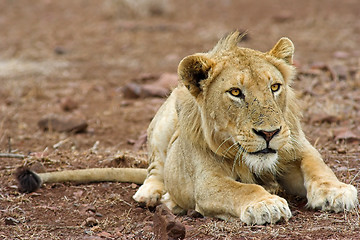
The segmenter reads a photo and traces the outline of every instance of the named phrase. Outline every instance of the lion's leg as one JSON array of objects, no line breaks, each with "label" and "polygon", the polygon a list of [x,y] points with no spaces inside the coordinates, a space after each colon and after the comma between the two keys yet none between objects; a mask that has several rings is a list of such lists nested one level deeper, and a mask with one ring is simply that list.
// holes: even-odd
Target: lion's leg
[{"label": "lion's leg", "polygon": [[157,159],[159,155],[153,154],[150,157],[150,164],[148,168],[148,174],[143,184],[136,193],[133,197],[137,202],[146,204],[146,206],[154,206],[159,203],[162,196],[165,192],[164,188],[163,171],[164,166],[163,160]]},{"label": "lion's leg", "polygon": [[[204,177],[202,181],[198,181],[196,185],[195,199],[196,205],[195,210],[205,215],[218,217],[225,220],[234,217],[240,217],[241,220],[247,224],[257,224],[274,223],[282,219],[288,220],[292,216],[286,200],[278,196],[270,194],[261,186],[254,184],[246,184],[240,183],[228,177],[218,175],[214,173]],[[212,179],[209,181],[205,180],[207,179]]]},{"label": "lion's leg", "polygon": [[177,121],[177,116],[175,108],[176,96],[176,88],[171,95],[159,110],[148,128],[148,139],[149,161],[148,173],[144,183],[133,197],[135,200],[148,206],[154,206],[158,204],[162,196],[165,192],[164,187],[164,163],[166,158],[168,145],[176,129]]},{"label": "lion's leg", "polygon": [[280,177],[279,182],[284,189],[285,189],[286,193],[302,197],[306,197],[306,189],[304,185],[304,179],[300,166],[301,161],[295,161],[292,163],[293,164],[286,167],[286,172],[282,173]]},{"label": "lion's leg", "polygon": [[309,144],[304,151],[300,167],[304,178],[304,184],[307,192],[308,206],[312,208],[338,212],[355,208],[358,204],[357,191],[354,186],[340,182],[332,171],[323,161],[318,151]]},{"label": "lion's leg", "polygon": [[179,206],[179,205],[174,202],[169,193],[165,193],[162,197],[161,199],[161,203],[165,204],[174,214],[184,214],[185,212],[185,210]]}]

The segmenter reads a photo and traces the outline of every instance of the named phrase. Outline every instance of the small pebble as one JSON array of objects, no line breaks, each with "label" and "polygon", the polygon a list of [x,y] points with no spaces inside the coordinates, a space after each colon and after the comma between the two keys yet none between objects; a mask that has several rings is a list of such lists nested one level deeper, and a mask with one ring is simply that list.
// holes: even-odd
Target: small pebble
[{"label": "small pebble", "polygon": [[346,149],[342,148],[338,148],[337,151],[339,154],[345,154],[346,153]]},{"label": "small pebble", "polygon": [[93,217],[88,217],[82,224],[82,226],[90,227],[94,227],[94,226],[98,225],[98,221]]},{"label": "small pebble", "polygon": [[19,223],[20,223],[20,221],[16,219],[11,217],[7,217],[6,219],[5,217],[5,225],[15,225]]}]

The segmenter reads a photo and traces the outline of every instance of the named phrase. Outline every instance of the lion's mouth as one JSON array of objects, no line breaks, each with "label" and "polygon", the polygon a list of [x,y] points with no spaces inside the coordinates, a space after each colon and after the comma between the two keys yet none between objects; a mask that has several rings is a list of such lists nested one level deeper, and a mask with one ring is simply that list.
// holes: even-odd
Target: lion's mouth
[{"label": "lion's mouth", "polygon": [[250,154],[255,154],[253,155],[260,154],[265,154],[276,153],[276,150],[275,150],[271,148],[264,148],[264,149],[254,152],[247,152]]}]

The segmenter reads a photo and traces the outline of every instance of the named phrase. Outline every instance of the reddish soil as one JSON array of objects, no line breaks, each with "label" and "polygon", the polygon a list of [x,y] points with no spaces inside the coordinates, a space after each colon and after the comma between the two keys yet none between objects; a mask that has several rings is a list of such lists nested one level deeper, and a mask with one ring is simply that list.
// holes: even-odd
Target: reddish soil
[{"label": "reddish soil", "polygon": [[[126,99],[121,89],[130,82],[153,84],[153,80],[145,80],[147,76],[156,77],[164,72],[175,73],[180,60],[190,54],[209,50],[222,35],[235,29],[248,30],[248,38],[241,45],[264,51],[270,49],[281,36],[289,36],[297,47],[295,59],[299,74],[293,85],[303,102],[304,110],[303,127],[310,141],[315,144],[340,180],[360,188],[360,48],[360,5],[358,0],[274,1],[227,0],[169,1],[171,7],[162,9],[158,7],[149,9],[144,6],[133,8],[123,5],[125,0],[98,1],[94,0],[60,1],[41,0],[35,1],[0,1],[0,153],[24,154],[26,159],[0,158],[0,239],[153,239],[153,210],[141,207],[131,198],[138,188],[135,184],[120,183],[72,184],[48,184],[33,194],[19,194],[13,175],[14,170],[25,163],[34,165],[47,171],[109,166],[123,166],[146,167],[146,150],[144,146],[139,149],[137,139],[144,134],[149,123],[164,99],[155,97]],[[293,216],[288,222],[265,226],[244,226],[240,221],[228,222],[210,218],[202,218],[192,214],[177,217],[186,227],[186,239],[360,239],[360,222],[359,211],[336,214],[309,210],[305,206],[306,200],[285,196],[289,201]],[[36,123],[47,114],[84,119],[89,125],[85,133],[62,133],[41,130]],[[98,225],[84,224],[89,217],[94,217]],[[148,0],[156,5],[166,1]],[[64,102],[70,105],[70,111],[65,111]]]}]

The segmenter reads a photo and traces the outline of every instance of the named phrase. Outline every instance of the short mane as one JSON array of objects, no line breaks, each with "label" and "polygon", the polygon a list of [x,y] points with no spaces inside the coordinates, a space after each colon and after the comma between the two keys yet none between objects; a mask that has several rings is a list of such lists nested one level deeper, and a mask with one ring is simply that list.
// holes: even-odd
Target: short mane
[{"label": "short mane", "polygon": [[211,54],[209,55],[214,55],[219,54],[223,52],[231,51],[235,48],[236,48],[239,43],[247,33],[248,32],[243,32],[235,31],[233,32],[232,32],[220,39],[213,49],[207,53]]}]

